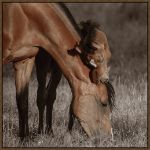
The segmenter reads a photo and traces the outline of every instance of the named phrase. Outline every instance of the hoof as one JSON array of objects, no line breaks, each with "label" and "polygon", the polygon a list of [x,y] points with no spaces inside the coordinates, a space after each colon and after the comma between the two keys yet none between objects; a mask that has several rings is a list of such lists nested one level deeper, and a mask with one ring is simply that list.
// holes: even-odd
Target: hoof
[{"label": "hoof", "polygon": [[20,145],[25,146],[27,145],[25,144],[29,142],[29,137],[28,136],[26,137],[20,137],[20,142],[19,140]]},{"label": "hoof", "polygon": [[50,128],[46,128],[45,133],[46,134],[51,136],[54,137],[54,134],[52,129]]},{"label": "hoof", "polygon": [[67,134],[71,135],[72,133],[72,129],[67,129],[65,133],[66,134]]},{"label": "hoof", "polygon": [[38,134],[43,134],[44,133],[43,129],[39,128],[38,130]]},{"label": "hoof", "polygon": [[19,133],[20,142],[23,143],[23,142],[27,142],[29,139],[29,132],[25,133],[27,134],[23,134],[21,133],[23,132]]}]

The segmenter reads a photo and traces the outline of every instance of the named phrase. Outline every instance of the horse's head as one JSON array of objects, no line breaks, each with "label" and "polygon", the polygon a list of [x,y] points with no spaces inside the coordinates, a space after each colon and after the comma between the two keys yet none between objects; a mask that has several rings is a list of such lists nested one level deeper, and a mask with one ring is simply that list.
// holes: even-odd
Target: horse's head
[{"label": "horse's head", "polygon": [[85,59],[86,63],[92,68],[91,71],[90,76],[91,74],[91,79],[94,83],[99,84],[100,82],[104,83],[104,82],[108,81],[109,77],[109,71],[108,62],[111,56],[111,52],[110,52],[107,39],[105,33],[100,30],[100,26],[97,24],[90,21],[86,21],[88,22],[82,22],[81,25],[81,38],[80,47],[84,50],[82,51],[83,55],[83,59]]},{"label": "horse's head", "polygon": [[[111,56],[111,54],[109,48],[107,39],[105,33],[101,31],[99,25],[90,21],[86,21],[88,22],[82,22],[81,25],[81,40],[79,44],[75,45],[74,49],[73,50],[74,54],[75,54],[79,53],[82,60],[84,64],[90,68],[90,78],[94,83],[99,85],[90,84],[90,85],[86,84],[81,86],[82,90],[83,91],[87,92],[88,90],[88,94],[84,94],[79,99],[74,101],[75,111],[73,112],[77,112],[76,116],[79,118],[82,126],[88,135],[91,136],[96,133],[96,134],[99,133],[99,129],[102,128],[112,134],[112,128],[110,118],[110,110],[111,112],[114,105],[115,97],[115,92],[113,88],[113,87],[109,81],[109,70],[108,63]],[[89,94],[92,91],[93,89],[93,93]]]}]

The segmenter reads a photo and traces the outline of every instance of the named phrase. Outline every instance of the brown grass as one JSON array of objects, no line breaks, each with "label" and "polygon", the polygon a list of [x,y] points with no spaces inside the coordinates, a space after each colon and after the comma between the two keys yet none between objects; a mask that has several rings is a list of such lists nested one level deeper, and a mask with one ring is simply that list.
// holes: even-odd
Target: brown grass
[{"label": "brown grass", "polygon": [[28,147],[146,147],[147,145],[147,84],[144,77],[139,79],[136,81],[122,81],[119,77],[112,82],[116,91],[116,106],[112,114],[112,121],[114,133],[114,142],[108,137],[101,135],[94,139],[88,139],[80,126],[80,124],[76,121],[73,128],[72,134],[67,133],[68,116],[69,106],[71,99],[71,92],[66,80],[63,79],[63,83],[61,82],[57,90],[57,96],[56,100],[54,104],[53,115],[53,123],[54,137],[49,136],[44,134],[42,135],[37,135],[38,115],[38,110],[36,104],[36,93],[37,83],[35,79],[33,79],[30,85],[29,111],[29,119],[30,133],[31,133],[29,142],[22,144],[19,143],[18,132],[18,117],[15,99],[15,93],[14,84],[10,78],[4,78],[4,83],[3,90],[5,91],[3,97],[4,101],[3,106],[3,143],[4,147],[19,147],[23,146]]},{"label": "brown grass", "polygon": [[145,3],[72,3],[68,3],[67,5],[78,23],[83,20],[92,19],[100,24],[107,35],[112,55],[110,76],[116,92],[116,107],[112,114],[112,121],[114,132],[114,142],[108,137],[102,135],[94,139],[88,139],[77,121],[75,123],[73,129],[72,134],[67,133],[68,116],[69,106],[71,99],[71,92],[66,80],[62,80],[57,90],[57,97],[54,104],[53,115],[53,121],[54,137],[50,137],[44,134],[42,135],[37,135],[38,117],[38,112],[36,104],[36,95],[37,83],[34,76],[31,80],[30,86],[29,107],[29,113],[30,139],[27,143],[21,144],[19,143],[18,132],[18,115],[15,98],[15,87],[12,70],[9,65],[4,67],[3,91],[3,146],[8,147],[23,147],[21,146],[30,147],[146,147],[147,145],[147,4]]}]

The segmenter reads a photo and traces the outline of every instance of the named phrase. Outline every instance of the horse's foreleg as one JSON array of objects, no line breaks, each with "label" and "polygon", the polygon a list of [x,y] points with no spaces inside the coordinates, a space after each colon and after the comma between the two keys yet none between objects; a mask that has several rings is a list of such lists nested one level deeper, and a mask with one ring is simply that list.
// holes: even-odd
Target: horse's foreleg
[{"label": "horse's foreleg", "polygon": [[25,137],[29,135],[28,118],[28,85],[31,74],[33,67],[35,58],[34,57],[32,58],[21,61],[16,62],[14,63],[15,75],[16,93],[16,98],[18,110],[19,116],[19,135],[23,141],[24,137]]},{"label": "horse's foreleg", "polygon": [[73,101],[72,101],[70,106],[69,113],[69,120],[68,129],[70,133],[71,131],[73,126],[74,120],[73,107]]},{"label": "horse's foreleg", "polygon": [[53,104],[56,98],[56,89],[61,79],[62,73],[61,74],[60,70],[56,64],[55,63],[51,71],[51,75],[50,80],[47,87],[47,92],[46,96],[47,94],[46,103],[46,133],[51,134],[49,133],[53,133],[52,130],[52,114]]},{"label": "horse's foreleg", "polygon": [[48,65],[46,64],[45,63],[42,67],[42,64],[40,64],[40,59],[37,59],[36,57],[36,71],[38,84],[37,97],[37,105],[39,113],[39,119],[38,132],[39,134],[43,132],[43,118],[45,107],[45,102],[46,104],[45,100],[47,99],[45,99],[46,83],[47,70],[44,66],[44,65]]}]

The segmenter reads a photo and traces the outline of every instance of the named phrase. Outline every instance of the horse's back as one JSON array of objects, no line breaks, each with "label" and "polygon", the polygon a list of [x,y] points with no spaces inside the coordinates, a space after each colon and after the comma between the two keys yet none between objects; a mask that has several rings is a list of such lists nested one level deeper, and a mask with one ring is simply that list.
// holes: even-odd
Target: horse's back
[{"label": "horse's back", "polygon": [[[70,45],[71,41],[75,40],[71,37],[76,34],[76,36],[79,40],[79,36],[76,32],[75,29],[65,14],[60,8],[61,7],[57,4],[51,3],[5,3],[3,7],[3,53],[5,57],[9,52],[9,51],[14,50],[24,45],[42,46],[48,44],[46,43],[52,42],[56,44],[54,45],[60,45],[64,40],[69,42],[68,43],[67,45]],[[59,30],[59,34],[56,35],[55,32],[56,34]]]}]

